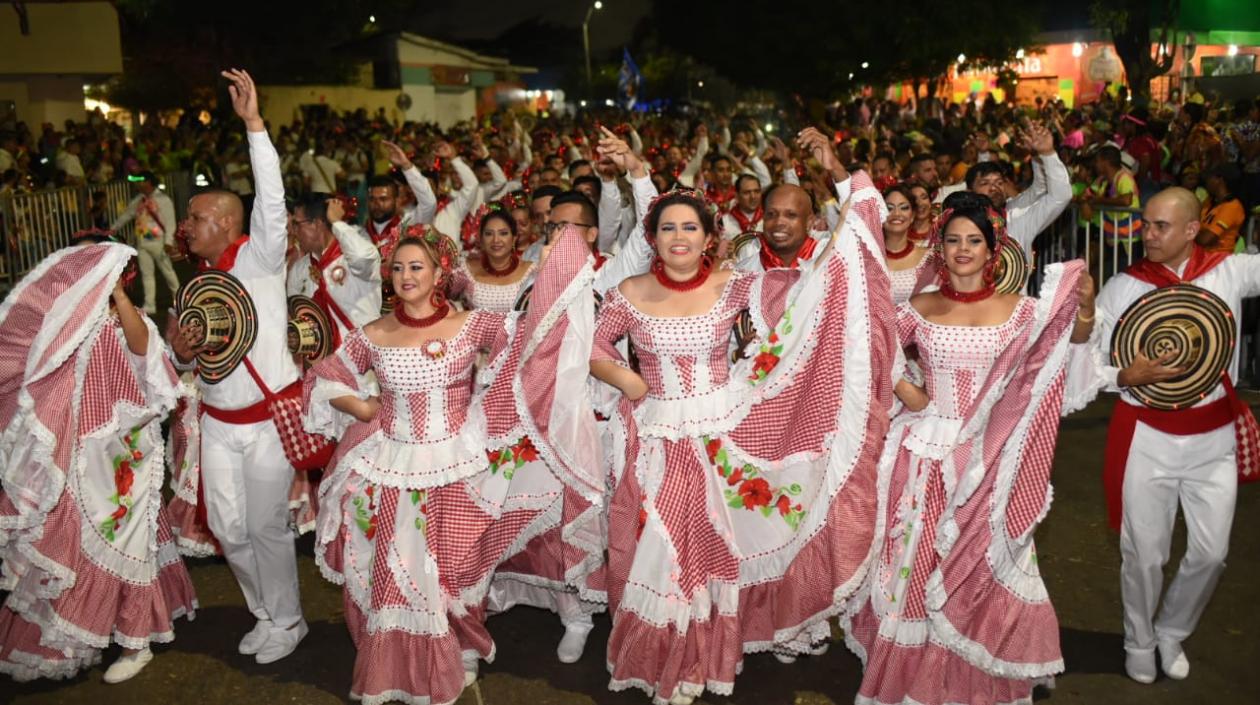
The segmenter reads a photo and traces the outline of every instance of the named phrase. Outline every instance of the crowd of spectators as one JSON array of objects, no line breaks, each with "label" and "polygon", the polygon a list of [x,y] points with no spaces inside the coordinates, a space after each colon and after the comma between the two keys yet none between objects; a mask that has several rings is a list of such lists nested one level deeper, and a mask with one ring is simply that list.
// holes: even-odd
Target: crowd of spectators
[{"label": "crowd of spectators", "polygon": [[[1137,217],[1099,219],[1098,209],[1140,209],[1142,201],[1166,185],[1183,185],[1199,194],[1216,248],[1237,248],[1243,219],[1260,204],[1260,100],[1229,101],[1193,94],[1185,103],[1133,107],[1122,92],[1070,110],[1057,100],[1024,107],[983,98],[949,105],[931,99],[916,105],[866,99],[834,104],[821,118],[835,134],[840,159],[854,167],[868,168],[881,188],[899,180],[919,184],[924,202],[960,186],[974,165],[993,161],[1013,195],[1031,181],[1030,156],[1020,146],[1016,134],[1032,120],[1055,132],[1060,157],[1071,168],[1078,216],[1109,228],[1107,235],[1128,246],[1139,241]],[[824,200],[830,196],[824,173],[785,141],[774,137],[817,122],[818,115],[790,115],[783,111],[726,114],[689,110],[664,115],[607,111],[547,118],[501,113],[444,130],[427,123],[392,124],[384,115],[363,111],[329,112],[285,125],[270,125],[282,158],[288,195],[340,192],[365,197],[367,180],[392,168],[378,142],[389,138],[416,154],[428,154],[436,141],[451,141],[474,169],[488,200],[543,185],[563,185],[594,170],[593,137],[596,124],[619,125],[651,161],[659,186],[730,183],[729,175],[755,174],[764,187],[780,180],[785,166],[797,168],[801,183]],[[223,186],[249,199],[253,190],[246,143],[232,121],[205,120],[207,114],[187,110],[179,118],[144,123],[130,135],[96,111],[79,123],[0,126],[0,195],[69,186],[90,186],[141,173],[192,172],[197,186]],[[460,180],[447,159],[422,164],[436,184]],[[927,203],[919,203],[924,222],[929,217]]]}]

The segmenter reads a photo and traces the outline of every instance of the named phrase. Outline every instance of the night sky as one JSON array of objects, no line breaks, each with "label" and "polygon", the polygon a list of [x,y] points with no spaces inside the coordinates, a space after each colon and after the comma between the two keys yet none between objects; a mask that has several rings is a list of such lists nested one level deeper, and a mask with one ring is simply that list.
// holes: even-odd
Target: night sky
[{"label": "night sky", "polygon": [[[456,2],[446,0],[427,4],[416,9],[409,24],[417,32],[428,36],[443,37],[454,41],[492,39],[514,25],[534,17],[550,23],[574,28],[574,45],[581,46],[581,23],[592,0],[460,0]],[[629,41],[635,24],[650,13],[652,0],[602,0],[603,8],[592,15],[590,27],[592,49],[593,53],[605,53],[619,48]]]}]

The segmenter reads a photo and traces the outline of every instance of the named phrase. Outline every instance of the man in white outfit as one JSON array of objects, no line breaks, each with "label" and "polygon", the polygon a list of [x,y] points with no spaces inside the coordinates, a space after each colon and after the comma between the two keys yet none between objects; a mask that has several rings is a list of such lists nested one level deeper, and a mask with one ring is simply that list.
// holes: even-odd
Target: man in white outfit
[{"label": "man in white outfit", "polygon": [[159,188],[156,176],[151,172],[144,172],[135,177],[139,194],[128,205],[122,214],[111,224],[110,229],[115,231],[130,222],[135,223],[138,262],[144,287],[144,311],[153,316],[156,312],[156,285],[154,273],[155,267],[160,271],[167,286],[173,297],[181,286],[173,267],[169,252],[175,248],[175,237],[177,225],[174,205],[170,198]]},{"label": "man in white outfit", "polygon": [[287,294],[311,296],[325,313],[336,330],[333,342],[335,346],[351,331],[379,317],[382,299],[381,257],[376,247],[362,230],[343,221],[345,211],[340,200],[313,193],[295,206],[292,220],[296,241],[305,257],[298,258],[290,267],[287,279]]},{"label": "man in white outfit", "polygon": [[[1237,398],[1230,379],[1237,375],[1238,349],[1221,383],[1190,407],[1170,412],[1150,409],[1131,393],[1130,388],[1173,379],[1186,371],[1170,365],[1177,352],[1152,360],[1141,355],[1124,370],[1110,365],[1109,342],[1118,320],[1131,304],[1159,287],[1185,282],[1206,289],[1221,298],[1239,321],[1242,298],[1260,295],[1260,255],[1211,254],[1194,243],[1199,229],[1199,201],[1191,191],[1171,187],[1151,199],[1144,208],[1142,235],[1147,257],[1106,283],[1097,300],[1098,363],[1107,389],[1121,392],[1109,428],[1105,480],[1112,527],[1120,530],[1121,572],[1127,674],[1139,683],[1152,683],[1156,677],[1156,649],[1165,674],[1174,679],[1186,678],[1190,665],[1181,643],[1192,634],[1223,570],[1236,499],[1239,460],[1236,454]],[[1188,536],[1186,552],[1160,606],[1160,596],[1178,505],[1184,514]]]},{"label": "man in white outfit", "polygon": [[[216,385],[198,381],[202,398],[201,472],[208,522],[258,623],[239,643],[240,654],[255,654],[257,663],[272,663],[290,654],[309,631],[301,612],[293,533],[288,522],[288,499],[294,471],[287,459],[261,389],[245,363],[252,365],[264,385],[277,394],[300,382],[299,372],[287,347],[286,273],[287,217],[279,158],[260,116],[254,82],[244,70],[225,71],[235,112],[244,119],[256,183],[256,197],[248,237],[242,233],[243,210],[239,197],[228,191],[210,191],[191,198],[187,223],[189,250],[213,268],[227,272],[241,282],[252,300],[258,316],[257,337],[245,361]],[[195,346],[195,331],[185,326],[170,342],[177,361],[187,368],[201,350]]]}]

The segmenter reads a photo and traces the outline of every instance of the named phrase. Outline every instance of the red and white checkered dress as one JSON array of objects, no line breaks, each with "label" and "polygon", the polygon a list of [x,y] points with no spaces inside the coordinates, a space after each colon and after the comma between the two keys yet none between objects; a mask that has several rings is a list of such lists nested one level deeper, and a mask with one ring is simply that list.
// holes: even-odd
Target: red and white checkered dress
[{"label": "red and white checkered dress", "polygon": [[0,308],[0,424],[7,432],[0,445],[0,589],[10,592],[0,612],[0,671],[20,680],[68,677],[99,662],[102,650],[114,642],[133,650],[173,640],[173,620],[196,610],[194,589],[177,551],[161,502],[164,460],[161,420],[175,405],[179,382],[165,355],[161,336],[147,319],[149,346],[144,355],[134,355],[127,347],[120,324],[109,311],[108,298],[122,267],[135,251],[122,245],[100,244],[69,248],[52,255],[18,285]]},{"label": "red and white checkered dress", "polygon": [[[662,704],[678,694],[731,693],[744,653],[773,650],[801,653],[828,634],[826,618],[838,612],[859,586],[870,557],[876,514],[876,465],[887,426],[896,338],[889,283],[884,267],[877,192],[858,183],[853,206],[830,251],[806,270],[775,270],[759,274],[734,272],[715,306],[703,315],[671,318],[646,315],[615,291],[604,298],[595,334],[596,358],[617,361],[613,342],[625,335],[631,340],[650,391],[631,413],[626,412],[625,465],[610,499],[608,593],[614,620],[608,651],[612,690],[640,687]],[[730,331],[738,313],[745,308],[766,324],[750,358],[731,366],[727,356]]]},{"label": "red and white checkered dress", "polygon": [[846,624],[846,640],[867,664],[858,703],[1027,703],[1034,683],[1062,671],[1057,619],[1039,574],[1032,534],[1050,506],[1049,476],[1062,406],[1069,341],[1077,308],[1075,289],[1081,263],[1048,267],[1042,299],[1022,298],[1007,323],[984,327],[944,326],[927,321],[908,303],[899,308],[897,318],[902,344],[917,344],[931,404],[921,412],[902,412],[893,421],[880,465],[880,539],[876,563]]},{"label": "red and white checkered dress", "polygon": [[[532,428],[534,453],[554,453],[549,396],[558,370],[546,353],[565,335],[570,313],[582,311],[590,318],[589,251],[576,233],[558,243],[536,284],[533,301],[539,312],[507,315],[474,310],[438,356],[426,348],[381,347],[371,342],[361,328],[350,333],[336,353],[311,368],[304,385],[307,430],[342,436],[331,474],[321,484],[315,560],[326,578],[343,586],[347,625],[358,650],[350,695],[364,703],[405,702],[453,703],[463,689],[462,653],[492,661],[495,647],[484,625],[484,601],[494,567],[547,529],[544,512],[560,499],[524,491],[514,475],[524,470],[488,457],[504,438]],[[354,423],[344,430],[327,401],[348,394],[368,396],[364,374],[371,369],[379,385],[381,408],[371,423]],[[490,352],[488,387],[473,391],[474,364],[481,352]]]}]

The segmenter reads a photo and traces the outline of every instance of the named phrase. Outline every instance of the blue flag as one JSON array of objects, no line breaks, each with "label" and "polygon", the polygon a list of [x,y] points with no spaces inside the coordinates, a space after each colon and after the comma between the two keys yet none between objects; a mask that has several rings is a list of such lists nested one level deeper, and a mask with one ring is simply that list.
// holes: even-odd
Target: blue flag
[{"label": "blue flag", "polygon": [[622,105],[627,109],[632,109],[637,102],[642,82],[642,75],[627,49],[623,49],[623,62],[619,72],[618,85],[618,94]]}]

